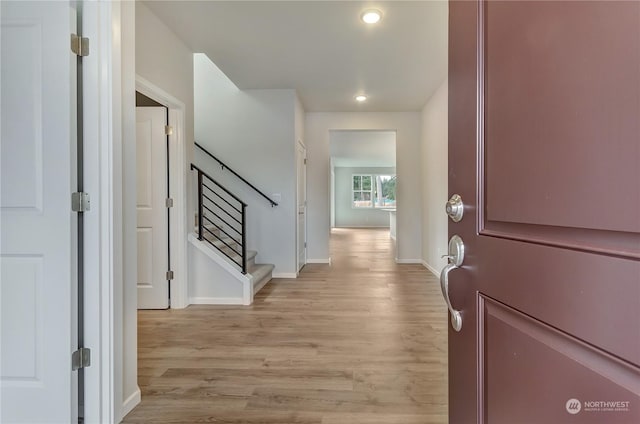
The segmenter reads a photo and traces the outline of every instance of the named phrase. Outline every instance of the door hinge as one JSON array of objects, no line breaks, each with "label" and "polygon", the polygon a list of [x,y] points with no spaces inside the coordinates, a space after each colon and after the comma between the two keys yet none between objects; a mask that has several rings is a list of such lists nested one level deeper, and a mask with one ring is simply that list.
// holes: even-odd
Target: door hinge
[{"label": "door hinge", "polygon": [[73,192],[71,199],[71,207],[73,212],[85,212],[90,210],[90,197],[88,193],[82,192]]},{"label": "door hinge", "polygon": [[173,127],[169,125],[166,125],[165,128],[165,135],[173,135]]},{"label": "door hinge", "polygon": [[304,163],[306,166],[307,162],[307,158],[304,158]]},{"label": "door hinge", "polygon": [[304,242],[304,248],[308,247],[307,246],[307,242]]},{"label": "door hinge", "polygon": [[171,270],[170,270],[166,272],[166,279],[169,280],[173,280],[174,278],[174,272]]},{"label": "door hinge", "polygon": [[91,350],[88,348],[79,348],[78,350],[72,353],[72,369],[73,371],[91,366]]},{"label": "door hinge", "polygon": [[71,51],[78,56],[84,57],[89,55],[89,38],[79,36],[75,34],[71,34]]},{"label": "door hinge", "polygon": [[166,201],[166,207],[169,208],[173,207],[173,199],[171,198],[167,198]]}]

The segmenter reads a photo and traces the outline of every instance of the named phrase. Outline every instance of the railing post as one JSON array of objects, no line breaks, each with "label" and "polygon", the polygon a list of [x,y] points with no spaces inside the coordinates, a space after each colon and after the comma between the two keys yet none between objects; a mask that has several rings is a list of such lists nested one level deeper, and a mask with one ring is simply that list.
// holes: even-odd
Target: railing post
[{"label": "railing post", "polygon": [[203,190],[202,171],[198,170],[198,239],[203,241]]},{"label": "railing post", "polygon": [[246,274],[247,270],[246,237],[246,205],[242,203],[242,260],[242,274]]}]

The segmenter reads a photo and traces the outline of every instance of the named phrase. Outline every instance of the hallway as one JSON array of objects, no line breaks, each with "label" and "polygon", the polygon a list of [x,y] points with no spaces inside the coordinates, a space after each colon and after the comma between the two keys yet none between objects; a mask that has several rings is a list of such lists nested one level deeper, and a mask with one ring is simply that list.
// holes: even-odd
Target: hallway
[{"label": "hallway", "polygon": [[260,292],[252,306],[191,306],[183,310],[139,311],[139,383],[143,401],[125,418],[124,423],[175,423],[218,422],[222,423],[417,424],[447,422],[447,315],[437,279],[420,265],[396,265],[393,258],[393,244],[386,229],[333,229],[331,236],[332,266],[315,264],[305,266],[297,280],[275,279]]}]

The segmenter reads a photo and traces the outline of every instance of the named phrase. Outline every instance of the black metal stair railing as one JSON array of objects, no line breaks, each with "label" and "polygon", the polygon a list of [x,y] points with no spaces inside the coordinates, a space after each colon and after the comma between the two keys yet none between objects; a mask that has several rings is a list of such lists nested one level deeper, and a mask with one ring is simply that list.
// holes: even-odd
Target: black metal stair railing
[{"label": "black metal stair railing", "polygon": [[227,170],[244,183],[256,192],[270,203],[272,207],[278,206],[278,203],[273,200],[236,172],[223,162],[197,142],[194,142],[195,146],[202,151],[208,156],[214,160],[220,165],[223,170]]},{"label": "black metal stair railing", "polygon": [[247,270],[246,237],[246,204],[199,168],[192,164],[190,169],[197,172],[198,221],[197,226],[199,240],[207,242],[240,267],[241,273],[246,274]]}]

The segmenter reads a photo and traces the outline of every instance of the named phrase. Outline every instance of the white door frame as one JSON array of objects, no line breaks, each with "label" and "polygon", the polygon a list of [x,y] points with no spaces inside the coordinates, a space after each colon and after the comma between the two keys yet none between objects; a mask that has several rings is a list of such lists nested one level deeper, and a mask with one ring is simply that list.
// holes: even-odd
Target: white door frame
[{"label": "white door frame", "polygon": [[120,191],[115,180],[118,170],[114,158],[118,153],[121,136],[115,130],[120,121],[113,113],[115,103],[121,100],[112,96],[115,90],[114,73],[115,66],[112,54],[121,50],[113,41],[112,24],[119,21],[119,8],[110,2],[94,2],[82,1],[83,36],[91,40],[90,54],[83,58],[84,168],[84,190],[91,195],[91,210],[84,214],[84,270],[85,287],[84,310],[85,346],[91,348],[91,366],[85,369],[85,422],[115,422],[120,408],[116,400],[121,388],[116,387],[119,383],[114,363],[119,360],[116,348],[120,334],[116,328],[115,308],[117,295],[115,281],[121,280],[121,275],[116,275],[119,261],[114,254],[118,240],[117,234],[118,222],[114,213]]},{"label": "white door frame", "polygon": [[126,373],[131,373],[136,349],[123,331],[127,298],[123,301],[125,272],[123,260],[123,205],[123,187],[123,151],[127,149],[123,135],[136,134],[132,126],[133,117],[123,116],[123,107],[135,109],[135,89],[169,107],[169,118],[174,128],[174,135],[170,139],[170,169],[174,209],[171,214],[172,266],[176,278],[171,290],[172,307],[179,308],[187,306],[186,218],[185,123],[185,105],[139,76],[133,82],[134,56],[131,44],[122,42],[132,40],[134,28],[134,4],[127,2],[82,2],[83,36],[90,39],[91,53],[83,59],[84,94],[85,172],[84,179],[85,189],[91,196],[91,211],[85,214],[85,281],[90,282],[85,288],[85,346],[92,349],[92,363],[85,371],[85,422],[106,423],[119,422],[140,400],[139,389],[123,400]]},{"label": "white door frame", "polygon": [[[296,201],[295,205],[296,215],[295,223],[296,229],[296,276],[299,275],[300,267],[299,256],[301,237],[299,230],[298,217],[298,206],[299,202],[298,195],[298,189],[300,182],[298,176],[298,147],[301,146],[304,150],[305,154],[304,158],[306,161],[307,154],[307,150],[305,145],[299,138],[297,141],[295,152],[296,180]],[[307,219],[306,204],[305,206],[305,211],[304,234],[303,234],[305,242],[307,241]],[[306,195],[307,188],[306,183],[306,164],[305,166],[305,197]],[[305,263],[308,259],[307,249],[305,246]]]},{"label": "white door frame", "polygon": [[188,307],[187,253],[187,223],[186,219],[187,199],[185,124],[185,104],[147,80],[136,74],[136,91],[150,98],[167,107],[169,111],[169,123],[173,128],[173,134],[169,136],[169,172],[170,196],[174,201],[174,205],[171,209],[169,221],[170,229],[170,260],[171,268],[174,272],[174,278],[170,285],[171,308],[178,309]]},{"label": "white door frame", "polygon": [[[92,350],[92,365],[85,369],[85,423],[118,423],[127,412],[139,402],[139,390],[123,400],[125,367],[133,358],[125,356],[125,350],[136,352],[135,346],[127,346],[123,329],[125,314],[123,299],[124,286],[123,245],[123,133],[131,123],[123,119],[123,102],[127,100],[127,107],[135,108],[134,89],[168,106],[170,110],[169,118],[174,128],[174,135],[170,140],[170,170],[174,210],[171,216],[172,262],[175,278],[171,293],[173,308],[187,307],[186,216],[187,197],[186,174],[185,105],[141,77],[133,81],[134,55],[131,41],[134,36],[134,4],[127,2],[98,2],[82,1],[83,36],[90,39],[91,53],[83,59],[84,129],[86,143],[84,153],[84,188],[91,196],[91,211],[85,214],[85,281],[89,283],[85,287],[85,345]],[[123,86],[130,94],[131,98],[123,99]],[[133,126],[125,131],[134,134]]]}]

